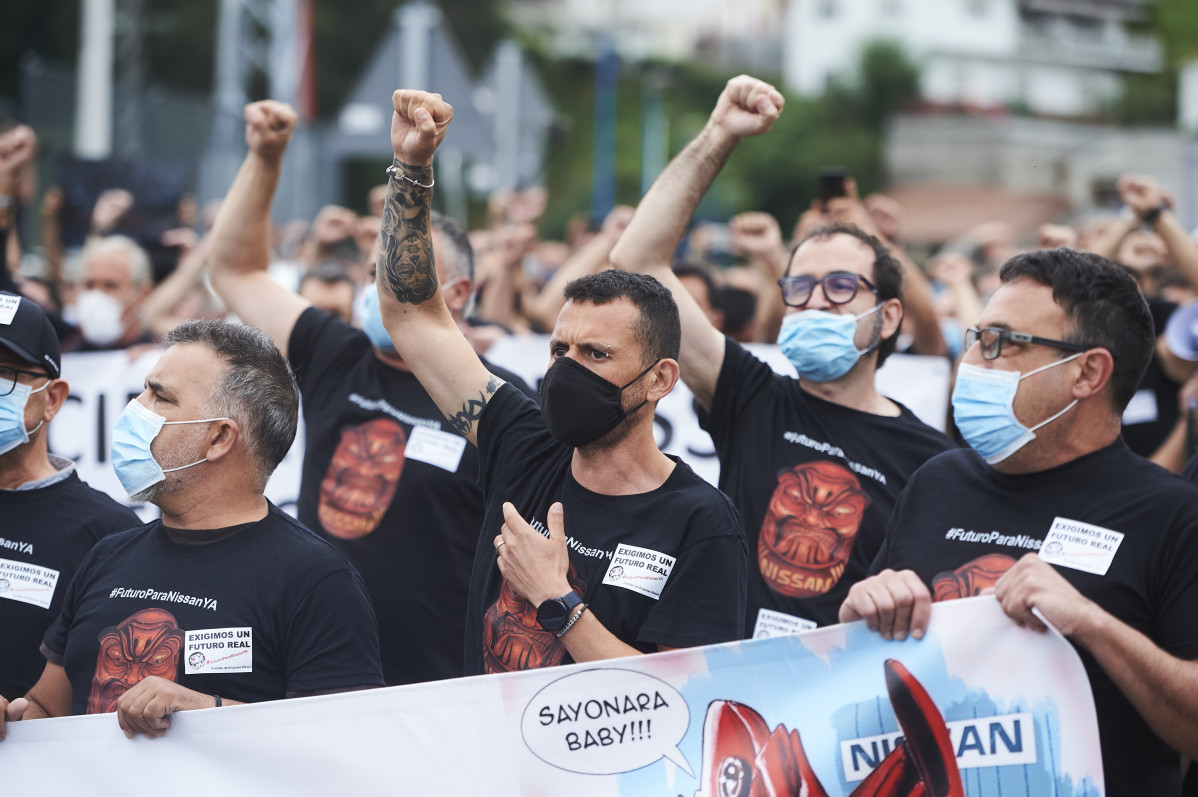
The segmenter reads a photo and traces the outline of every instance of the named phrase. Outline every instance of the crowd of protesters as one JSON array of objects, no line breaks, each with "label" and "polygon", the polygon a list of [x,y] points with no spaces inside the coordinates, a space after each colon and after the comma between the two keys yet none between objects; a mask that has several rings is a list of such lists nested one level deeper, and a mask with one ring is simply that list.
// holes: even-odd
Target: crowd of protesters
[{"label": "crowd of protesters", "polygon": [[[200,210],[192,197],[179,198],[176,223],[152,241],[134,240],[139,198],[119,187],[99,194],[81,247],[64,246],[62,189],[35,185],[36,132],[17,125],[0,134],[0,529],[7,549],[37,548],[59,583],[42,605],[0,599],[0,619],[15,632],[0,657],[0,704],[8,721],[114,710],[127,734],[162,735],[174,711],[648,653],[862,619],[889,639],[924,634],[931,602],[993,591],[1015,621],[1038,627],[1045,616],[1078,646],[1096,694],[1108,794],[1181,794],[1182,760],[1198,753],[1198,459],[1193,458],[1198,394],[1198,246],[1151,175],[1119,177],[1120,211],[1054,220],[1023,238],[998,218],[945,241],[925,259],[904,248],[903,207],[886,195],[860,196],[851,176],[794,220],[750,210],[723,222],[693,222],[696,206],[740,140],[768,133],[785,100],[769,85],[743,75],[728,82],[703,130],[668,166],[636,208],[616,206],[601,221],[575,216],[559,241],[541,237],[548,196],[541,187],[493,194],[480,229],[431,211],[435,154],[453,113],[439,95],[396,91],[392,166],[358,212],[328,204],[311,219],[271,226],[271,206],[296,114],[270,100],[246,106],[246,159],[224,199]],[[85,484],[48,446],[46,430],[69,394],[64,352],[165,350],[114,428],[112,463],[129,497],[158,505],[163,517],[148,524]],[[940,432],[876,389],[876,372],[894,352],[946,359],[952,365],[951,410]],[[718,490],[654,443],[653,409],[682,380],[721,462]],[[1118,532],[1124,540],[1101,578],[1053,565],[1040,549],[1062,517]],[[254,672],[203,675],[186,630],[253,627]],[[146,571],[199,598],[220,590],[226,618],[112,597]],[[499,339],[548,334],[550,367],[535,390],[485,358]],[[290,446],[301,411],[307,432],[296,521],[266,501],[264,484]],[[622,545],[652,550],[673,563],[654,592],[613,587],[612,558]],[[945,529],[996,529],[1037,539],[1033,551],[951,543]],[[263,603],[242,594],[249,569],[270,548],[289,552],[258,590],[276,597]],[[775,374],[746,344],[777,344],[799,377]],[[162,665],[135,670],[110,664],[140,647],[160,652]],[[21,236],[40,212],[40,242]],[[307,629],[301,635],[270,635],[280,624]],[[824,446],[794,445],[793,431]]]}]

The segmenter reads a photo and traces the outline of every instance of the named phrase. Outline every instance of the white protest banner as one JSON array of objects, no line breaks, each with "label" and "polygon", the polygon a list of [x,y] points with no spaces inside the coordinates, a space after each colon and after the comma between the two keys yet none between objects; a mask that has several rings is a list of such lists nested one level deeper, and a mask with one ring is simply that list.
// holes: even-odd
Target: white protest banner
[{"label": "white protest banner", "polygon": [[[905,404],[921,421],[943,432],[946,425],[949,396],[950,362],[945,358],[894,354],[876,374],[876,383],[880,392]],[[658,404],[655,419],[656,439],[661,450],[685,460],[699,475],[712,484],[718,484],[719,466],[710,436],[700,428],[692,394],[683,381],[679,381],[672,392]],[[487,353],[488,359],[522,377],[530,386],[537,388],[547,369],[549,360],[549,335],[515,336],[501,339]],[[795,370],[776,345],[754,344],[745,347],[779,374],[795,377]]]},{"label": "white protest banner", "polygon": [[[125,352],[80,353],[63,355],[63,373],[72,390],[67,403],[50,426],[49,437],[51,452],[74,460],[81,479],[125,504],[129,502],[112,469],[108,452],[112,425],[130,399],[142,392],[144,377],[160,355],[159,349],[152,349],[131,360]],[[937,429],[944,429],[947,408],[949,367],[947,359],[893,354],[877,376],[879,390],[907,405],[922,420]],[[692,395],[681,381],[658,406],[655,418],[656,437],[662,449],[683,459],[703,478],[716,485],[720,469],[710,437],[699,426]],[[521,376],[535,389],[544,375],[548,360],[548,336],[515,336],[498,341],[487,354],[491,361]],[[299,489],[304,439],[302,418],[294,445],[267,485],[266,495],[280,508],[294,514]],[[794,369],[775,345],[751,345],[748,349],[778,372],[793,376]],[[153,506],[141,505],[133,507],[145,520],[158,515]],[[431,452],[426,456],[440,455],[448,463],[454,452]]]},{"label": "white protest banner", "polygon": [[[125,351],[67,354],[63,356],[62,373],[70,388],[70,394],[63,408],[49,426],[49,445],[51,452],[74,461],[80,478],[96,489],[103,491],[122,503],[129,503],[128,496],[117,479],[110,460],[111,431],[116,420],[130,400],[141,393],[145,376],[161,355],[161,349],[153,348],[131,359]],[[266,494],[276,505],[294,515],[298,495],[303,445],[303,425],[301,420],[295,443],[268,483]],[[159,516],[156,507],[142,504],[133,507],[146,520]]]},{"label": "white protest banner", "polygon": [[5,788],[14,793],[153,795],[182,790],[238,795],[419,794],[446,795],[623,795],[709,797],[748,794],[730,787],[748,784],[786,788],[768,793],[795,795],[802,761],[829,796],[878,794],[866,778],[875,767],[920,767],[907,773],[929,785],[926,794],[966,794],[970,797],[1102,797],[1104,788],[1093,702],[1080,658],[1062,636],[1019,628],[1004,615],[992,595],[934,604],[926,638],[889,643],[859,623],[818,629],[800,634],[541,670],[175,714],[165,737],[125,739],[112,714],[14,723],[0,749]]}]

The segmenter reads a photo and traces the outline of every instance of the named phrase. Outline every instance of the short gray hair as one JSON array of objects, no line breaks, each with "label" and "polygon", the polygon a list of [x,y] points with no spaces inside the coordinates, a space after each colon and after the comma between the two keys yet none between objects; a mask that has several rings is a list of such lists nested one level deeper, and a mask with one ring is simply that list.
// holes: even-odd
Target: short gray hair
[{"label": "short gray hair", "polygon": [[81,254],[81,261],[84,265],[95,255],[112,251],[121,252],[127,256],[131,279],[135,286],[140,287],[152,284],[153,276],[151,262],[149,257],[145,250],[132,239],[122,235],[111,235],[91,242],[86,245]]},{"label": "short gray hair", "polygon": [[257,328],[216,320],[184,321],[168,333],[163,342],[164,348],[186,343],[198,344],[214,352],[224,361],[225,370],[218,384],[212,386],[208,410],[213,417],[229,417],[237,422],[243,434],[247,451],[257,464],[260,487],[264,488],[267,481],[289,450],[296,436],[300,396],[293,374],[286,360],[268,336]]},{"label": "short gray hair", "polygon": [[473,281],[474,267],[474,251],[464,228],[457,220],[432,210],[431,215],[431,225],[433,230],[438,233],[449,250],[449,256],[441,264],[445,270],[447,281],[463,276]]}]

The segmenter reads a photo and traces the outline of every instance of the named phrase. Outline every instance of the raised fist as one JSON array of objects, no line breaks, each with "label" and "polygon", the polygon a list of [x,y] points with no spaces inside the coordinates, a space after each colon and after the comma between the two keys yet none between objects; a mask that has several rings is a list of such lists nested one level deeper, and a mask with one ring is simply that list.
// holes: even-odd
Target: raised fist
[{"label": "raised fist", "polygon": [[1039,227],[1037,232],[1038,246],[1042,249],[1053,249],[1061,247],[1076,247],[1078,238],[1076,231],[1071,227],[1064,225],[1044,224]]},{"label": "raised fist", "polygon": [[730,220],[731,238],[735,252],[751,258],[774,255],[780,251],[786,254],[778,222],[771,214],[763,212],[750,212],[737,215]]},{"label": "raised fist", "polygon": [[453,116],[453,108],[442,99],[441,95],[415,90],[398,90],[393,93],[393,114],[391,132],[391,140],[395,158],[402,164],[413,166],[428,166],[432,164],[434,153],[442,141]]},{"label": "raised fist", "polygon": [[101,193],[97,200],[93,209],[92,220],[92,231],[99,234],[106,234],[116,227],[120,220],[132,207],[134,203],[134,195],[128,191],[123,189],[108,189]]},{"label": "raised fist", "polygon": [[781,93],[768,83],[746,75],[741,75],[730,80],[721,94],[711,115],[710,122],[728,134],[737,138],[759,135],[768,131],[782,112],[785,100]]},{"label": "raised fist", "polygon": [[0,174],[11,175],[32,160],[35,154],[37,141],[32,128],[26,125],[20,125],[0,135]]},{"label": "raised fist", "polygon": [[297,120],[297,113],[287,104],[270,100],[266,100],[248,104],[245,108],[244,113],[246,124],[246,142],[251,151],[263,157],[276,158],[281,157],[295,128]]},{"label": "raised fist", "polygon": [[331,246],[337,244],[353,235],[356,229],[358,220],[356,213],[350,209],[334,205],[326,205],[321,208],[314,220],[312,226],[312,237],[319,246]]},{"label": "raised fist", "polygon": [[616,205],[609,212],[602,224],[601,231],[614,237],[619,237],[627,227],[631,220],[635,212],[635,208],[625,205]]},{"label": "raised fist", "polygon": [[1149,176],[1134,174],[1123,174],[1116,183],[1122,201],[1138,215],[1153,210],[1161,205],[1172,206],[1171,199],[1161,191],[1155,179]]}]

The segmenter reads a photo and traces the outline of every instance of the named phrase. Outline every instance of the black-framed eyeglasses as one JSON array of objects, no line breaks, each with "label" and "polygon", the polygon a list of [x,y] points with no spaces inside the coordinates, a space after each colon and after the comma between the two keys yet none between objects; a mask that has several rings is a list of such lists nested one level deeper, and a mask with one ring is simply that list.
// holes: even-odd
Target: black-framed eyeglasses
[{"label": "black-framed eyeglasses", "polygon": [[816,284],[820,285],[828,302],[834,305],[841,305],[852,301],[857,294],[860,285],[863,284],[876,295],[878,290],[868,279],[857,273],[842,271],[830,273],[819,279],[809,275],[802,275],[785,277],[778,280],[784,303],[792,307],[803,307],[811,300]]},{"label": "black-framed eyeglasses", "polygon": [[13,367],[7,366],[0,366],[0,397],[6,396],[12,393],[17,383],[17,376],[20,374],[36,378],[48,379],[51,378],[48,374]]},{"label": "black-framed eyeglasses", "polygon": [[1000,328],[968,328],[965,333],[965,349],[969,350],[975,342],[980,343],[982,357],[986,360],[993,360],[999,357],[1004,343],[1009,342],[1023,345],[1030,344],[1047,346],[1070,351],[1082,352],[1096,347],[1081,344],[1045,338]]}]

